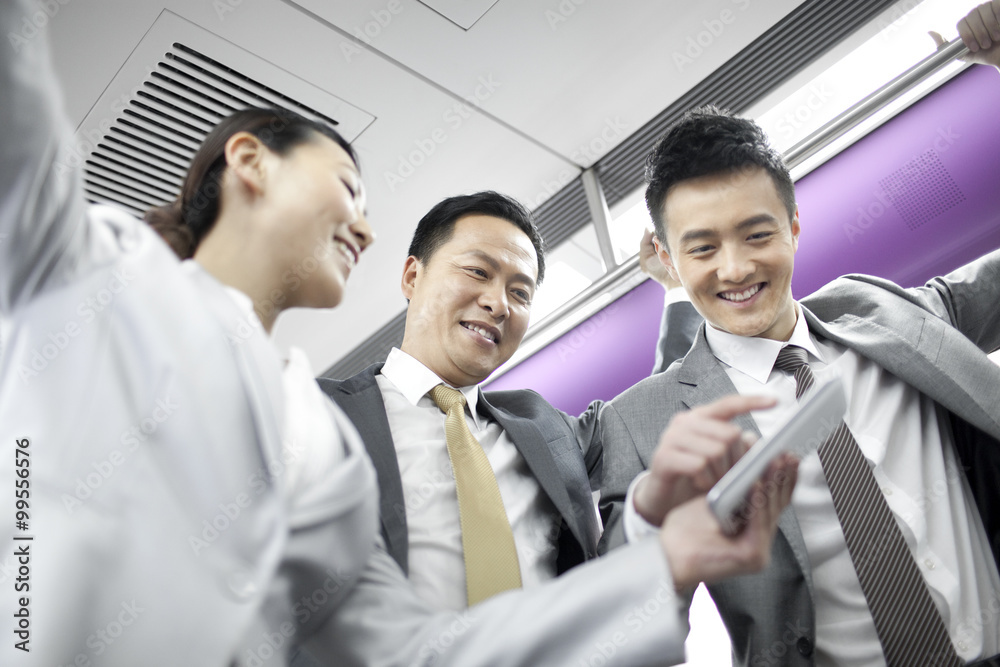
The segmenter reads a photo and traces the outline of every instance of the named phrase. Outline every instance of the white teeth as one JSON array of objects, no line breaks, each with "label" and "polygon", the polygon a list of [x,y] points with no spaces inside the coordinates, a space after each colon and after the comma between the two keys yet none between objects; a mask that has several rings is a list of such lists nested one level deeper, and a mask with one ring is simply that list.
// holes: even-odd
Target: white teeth
[{"label": "white teeth", "polygon": [[484,328],[475,326],[475,325],[463,323],[462,325],[466,328],[475,332],[479,334],[485,338],[493,342],[496,342],[495,335]]},{"label": "white teeth", "polygon": [[351,268],[355,267],[356,262],[354,254],[351,248],[345,243],[339,239],[335,239],[335,244],[347,260]]},{"label": "white teeth", "polygon": [[733,293],[721,293],[720,296],[725,299],[735,302],[742,302],[748,300],[757,293],[761,288],[759,283],[741,292]]}]

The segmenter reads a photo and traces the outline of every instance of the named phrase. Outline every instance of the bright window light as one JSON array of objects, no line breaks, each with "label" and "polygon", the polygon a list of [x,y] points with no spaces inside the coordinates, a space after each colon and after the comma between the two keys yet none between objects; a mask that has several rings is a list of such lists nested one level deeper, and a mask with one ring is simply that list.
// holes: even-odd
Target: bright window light
[{"label": "bright window light", "polygon": [[539,322],[562,305],[591,285],[593,281],[564,261],[559,261],[546,265],[545,280],[536,292],[532,302],[531,311],[531,323]]},{"label": "bright window light", "polygon": [[[636,203],[632,204],[613,220],[610,231],[613,243],[621,250],[623,257],[632,257],[638,253],[640,240],[644,231],[653,227],[644,199],[640,197]],[[644,192],[644,187],[640,189]]]},{"label": "bright window light", "polygon": [[[882,30],[823,72],[780,101],[766,99],[746,112],[767,132],[773,146],[784,152],[859,101],[934,52],[935,46],[927,31],[936,29],[947,41],[957,37],[956,23],[978,4],[980,0],[904,0],[884,15],[877,24]],[[933,76],[793,170],[792,176],[796,179],[825,161],[882,122],[954,74],[963,64],[956,61]],[[653,228],[643,198],[644,187],[640,187],[612,209],[611,239],[625,257],[635,256],[644,229]]]},{"label": "bright window light", "polygon": [[[878,23],[884,27],[870,39],[793,93],[759,114],[754,108],[748,111],[768,135],[773,146],[783,152],[859,101],[934,52],[936,46],[927,31],[936,30],[948,41],[957,37],[956,23],[978,4],[979,0],[926,0],[918,4],[916,0],[905,0]],[[948,72],[953,73],[962,65],[956,62]]]}]

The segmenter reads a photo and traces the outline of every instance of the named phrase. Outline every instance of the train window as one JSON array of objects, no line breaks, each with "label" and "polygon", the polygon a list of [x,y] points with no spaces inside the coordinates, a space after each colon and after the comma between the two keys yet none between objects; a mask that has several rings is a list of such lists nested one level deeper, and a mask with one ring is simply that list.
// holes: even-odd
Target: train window
[{"label": "train window", "polygon": [[[934,52],[934,44],[927,31],[938,31],[947,41],[957,38],[956,23],[978,4],[978,0],[905,0],[812,65],[744,112],[759,123],[779,151],[786,152],[828,122]],[[924,80],[910,91],[884,107],[856,128],[848,132],[797,168],[792,169],[793,178],[799,178],[948,80],[967,66],[960,61],[954,60]]]}]

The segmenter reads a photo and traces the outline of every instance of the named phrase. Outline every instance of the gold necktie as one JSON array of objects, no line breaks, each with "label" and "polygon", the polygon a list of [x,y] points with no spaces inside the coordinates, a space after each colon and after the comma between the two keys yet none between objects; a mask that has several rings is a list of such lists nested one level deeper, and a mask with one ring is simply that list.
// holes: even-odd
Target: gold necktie
[{"label": "gold necktie", "polygon": [[512,532],[492,468],[482,448],[470,431],[465,419],[465,397],[458,391],[442,384],[435,387],[429,392],[433,401],[446,414],[445,429],[447,446],[455,480],[459,507],[463,549],[466,572],[467,598],[470,606],[501,592],[521,586],[520,570]]}]

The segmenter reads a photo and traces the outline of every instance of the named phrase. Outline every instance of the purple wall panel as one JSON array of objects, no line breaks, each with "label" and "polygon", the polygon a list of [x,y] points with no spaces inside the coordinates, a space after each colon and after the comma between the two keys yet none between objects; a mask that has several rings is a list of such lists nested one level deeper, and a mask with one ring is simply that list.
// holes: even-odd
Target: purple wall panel
[{"label": "purple wall panel", "polygon": [[[792,291],[798,299],[844,273],[873,273],[912,287],[1000,246],[1000,126],[996,111],[1000,106],[1000,76],[993,68],[973,67],[796,183],[802,230]],[[662,307],[662,287],[648,281],[487,386],[491,389],[533,388],[569,414],[579,414],[593,399],[610,399],[650,373]]]},{"label": "purple wall panel", "polygon": [[882,276],[911,287],[972,260],[990,249],[1000,247],[1000,149],[1000,123],[996,111],[1000,106],[1000,74],[993,68],[973,67],[796,183],[802,229],[792,292],[799,299],[843,273],[866,273]]},{"label": "purple wall panel", "polygon": [[613,398],[643,377],[649,375],[654,363],[655,350],[663,308],[664,288],[652,281],[646,281],[484,388],[491,390],[529,388],[539,392],[556,407],[577,416],[594,400]]}]

